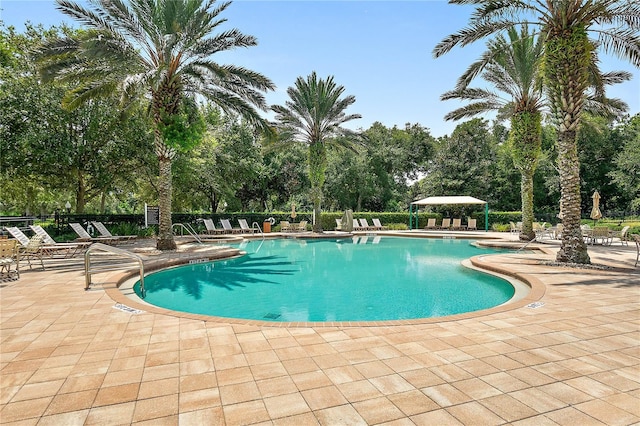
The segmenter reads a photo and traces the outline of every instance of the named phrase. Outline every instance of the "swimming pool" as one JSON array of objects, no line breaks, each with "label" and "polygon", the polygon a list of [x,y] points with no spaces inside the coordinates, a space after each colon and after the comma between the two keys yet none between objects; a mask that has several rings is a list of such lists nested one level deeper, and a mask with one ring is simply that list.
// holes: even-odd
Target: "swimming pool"
[{"label": "swimming pool", "polygon": [[[347,240],[314,240],[292,239],[258,240],[243,243],[241,247],[248,255],[222,261],[186,265],[156,272],[145,277],[145,302],[172,310],[223,317],[282,322],[374,321],[438,317],[490,308],[508,301],[514,294],[514,287],[506,280],[461,266],[461,260],[480,254],[489,254],[499,251],[475,247],[467,240],[381,237],[361,237]],[[140,295],[139,283],[135,283],[134,291]]]}]

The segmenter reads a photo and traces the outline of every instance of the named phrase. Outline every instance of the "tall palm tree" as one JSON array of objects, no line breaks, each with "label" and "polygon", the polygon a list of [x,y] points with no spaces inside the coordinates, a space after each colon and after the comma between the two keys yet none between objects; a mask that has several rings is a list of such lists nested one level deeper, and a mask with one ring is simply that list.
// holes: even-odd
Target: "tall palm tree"
[{"label": "tall palm tree", "polygon": [[[541,126],[543,102],[542,78],[540,64],[543,53],[543,40],[530,34],[527,25],[522,25],[520,32],[514,27],[509,28],[507,32],[509,40],[500,35],[487,43],[487,50],[478,61],[474,62],[460,78],[455,89],[441,95],[441,100],[460,99],[472,102],[445,115],[445,120],[456,120],[492,111],[499,111],[500,118],[509,118],[511,125],[509,141],[514,162],[521,174],[522,231],[519,239],[528,241],[535,237],[533,226],[533,178],[541,149]],[[492,83],[496,90],[508,96],[504,97],[492,90],[469,88],[471,81],[480,74],[488,82]]]},{"label": "tall palm tree", "polygon": [[96,97],[116,93],[121,96],[125,110],[138,101],[148,102],[155,135],[154,145],[159,164],[159,200],[160,220],[157,248],[162,250],[175,249],[171,217],[172,186],[171,171],[172,162],[178,150],[189,148],[199,136],[188,115],[196,95],[204,96],[227,112],[237,112],[254,124],[266,128],[266,122],[260,117],[256,108],[267,110],[263,92],[274,89],[273,83],[263,75],[241,67],[214,62],[210,57],[218,52],[257,45],[256,39],[235,29],[214,33],[225,20],[219,16],[231,3],[227,1],[216,5],[216,0],[128,0],[95,0],[86,8],[69,0],[57,0],[58,9],[86,26],[89,30],[78,38],[62,38],[44,46],[40,53],[43,77],[58,78],[78,85],[62,101],[71,108]]},{"label": "tall palm tree", "polygon": [[[468,27],[448,36],[434,48],[433,55],[438,57],[446,53],[456,46],[464,46],[490,35],[504,31],[516,24],[527,22],[537,25],[545,39],[544,69],[545,84],[552,115],[557,122],[558,134],[557,144],[561,191],[561,207],[563,211],[563,230],[561,247],[556,256],[558,262],[586,263],[590,261],[580,228],[580,193],[579,162],[577,152],[577,133],[589,83],[589,68],[594,54],[599,47],[629,61],[640,68],[640,3],[628,0],[449,0],[454,4],[477,4]],[[597,41],[590,40],[588,36],[589,31],[597,35]]]},{"label": "tall palm tree", "polygon": [[275,118],[282,129],[283,137],[307,144],[309,148],[308,158],[309,166],[309,176],[311,184],[311,196],[314,206],[314,212],[316,220],[313,226],[313,232],[323,232],[320,218],[327,161],[326,147],[330,139],[343,135],[356,135],[350,130],[341,126],[351,120],[361,118],[359,114],[346,114],[345,110],[356,101],[353,95],[340,98],[345,89],[334,82],[334,77],[330,76],[326,79],[319,79],[314,71],[305,79],[301,77],[297,78],[294,86],[287,89],[287,93],[290,99],[283,106],[279,105],[272,106],[272,110],[276,113]]}]

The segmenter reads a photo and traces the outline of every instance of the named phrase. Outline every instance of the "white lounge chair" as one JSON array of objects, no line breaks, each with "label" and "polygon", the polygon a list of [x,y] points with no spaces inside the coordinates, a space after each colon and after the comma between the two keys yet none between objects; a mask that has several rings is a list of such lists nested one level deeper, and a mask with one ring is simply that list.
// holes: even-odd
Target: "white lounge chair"
[{"label": "white lounge chair", "polygon": [[85,242],[91,241],[92,242],[99,242],[105,244],[117,244],[117,239],[113,237],[93,237],[78,223],[69,223],[70,226],[78,236],[76,241]]},{"label": "white lounge chair", "polygon": [[226,232],[222,229],[217,229],[212,219],[203,219],[203,221],[205,225],[207,234],[221,234]]},{"label": "white lounge chair", "polygon": [[229,220],[230,219],[221,219],[221,223],[225,232],[228,233],[241,233],[242,231],[241,229],[237,228],[233,228]]},{"label": "white lounge chair", "polygon": [[83,252],[93,243],[89,242],[61,243],[56,242],[40,225],[29,225],[33,232],[38,235],[42,235],[45,248],[50,246],[55,249],[62,250],[66,250],[66,257],[73,257],[77,254]]},{"label": "white lounge chair", "polygon": [[463,230],[464,228],[461,222],[461,218],[454,218],[451,227],[452,230]]},{"label": "white lounge chair", "polygon": [[428,230],[431,229],[437,229],[436,222],[436,218],[428,218],[428,221],[426,227],[424,228]]},{"label": "white lounge chair", "polygon": [[257,231],[257,230],[249,226],[246,220],[247,219],[238,219],[238,224],[239,222],[241,232],[246,233],[253,233]]},{"label": "white lounge chair", "polygon": [[467,230],[477,230],[477,219],[473,218],[468,218]]},{"label": "white lounge chair", "polygon": [[342,219],[338,218],[336,218],[335,221],[336,221],[336,225],[335,230],[337,231],[342,230]]},{"label": "white lounge chair", "polygon": [[[51,244],[44,243],[45,238],[40,232],[35,234],[40,236],[40,240],[38,248],[42,255],[43,256],[52,257],[55,255],[61,255],[64,257],[71,257],[79,250],[91,244],[73,243],[56,243],[55,241]],[[22,251],[31,243],[31,239],[27,236],[17,227],[6,227],[5,229],[17,240],[20,246],[18,250]],[[53,239],[47,234],[48,238],[53,241]],[[47,233],[43,229],[42,232]]]},{"label": "white lounge chair", "polygon": [[440,229],[449,229],[451,225],[451,219],[449,218],[443,218],[442,220],[442,224],[440,225]]},{"label": "white lounge chair", "polygon": [[372,220],[375,227],[380,230],[388,230],[388,227],[385,226],[381,224],[381,221],[377,218],[373,218]]},{"label": "white lounge chair", "polygon": [[361,218],[360,220],[359,218],[361,228],[364,230],[368,231],[369,230],[374,230],[378,229],[374,226],[369,225],[368,220],[365,218]]},{"label": "white lounge chair", "polygon": [[96,221],[91,221],[93,225],[100,234],[101,237],[105,237],[114,238],[117,242],[128,243],[126,242],[132,243],[134,239],[136,239],[138,235],[123,235],[125,236],[114,235],[108,230],[102,222]]}]

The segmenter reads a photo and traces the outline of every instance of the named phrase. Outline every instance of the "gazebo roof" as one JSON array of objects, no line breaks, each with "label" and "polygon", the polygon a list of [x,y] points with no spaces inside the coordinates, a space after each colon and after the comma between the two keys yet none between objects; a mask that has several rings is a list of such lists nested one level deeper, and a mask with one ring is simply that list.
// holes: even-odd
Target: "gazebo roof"
[{"label": "gazebo roof", "polygon": [[429,197],[416,201],[415,201],[410,204],[417,205],[442,205],[465,204],[487,204],[487,202],[470,196],[432,196],[434,197]]}]

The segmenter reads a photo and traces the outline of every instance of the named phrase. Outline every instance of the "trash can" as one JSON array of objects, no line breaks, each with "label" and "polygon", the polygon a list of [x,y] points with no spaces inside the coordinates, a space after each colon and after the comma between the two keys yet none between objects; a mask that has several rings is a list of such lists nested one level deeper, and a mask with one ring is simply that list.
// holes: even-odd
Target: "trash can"
[{"label": "trash can", "polygon": [[271,222],[267,220],[266,219],[263,223],[263,232],[266,233],[270,233],[271,231]]}]

